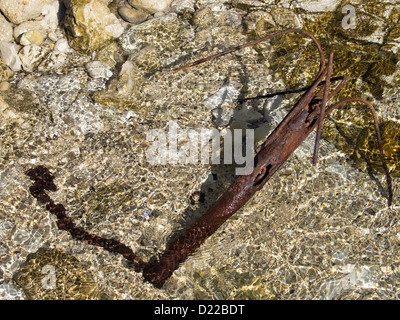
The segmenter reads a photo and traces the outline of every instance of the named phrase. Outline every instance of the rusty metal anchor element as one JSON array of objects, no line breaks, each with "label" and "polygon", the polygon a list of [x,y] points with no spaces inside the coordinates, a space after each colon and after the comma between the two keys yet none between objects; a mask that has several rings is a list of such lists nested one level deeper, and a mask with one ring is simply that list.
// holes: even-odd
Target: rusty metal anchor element
[{"label": "rusty metal anchor element", "polygon": [[[326,109],[326,104],[345,84],[345,77],[335,89],[329,92],[334,54],[330,53],[326,67],[324,54],[321,46],[317,39],[309,32],[299,29],[287,29],[264,37],[243,45],[231,48],[226,51],[181,67],[175,70],[178,71],[213,59],[283,34],[292,33],[300,33],[311,38],[319,51],[320,57],[320,68],[315,81],[278,126],[269,136],[265,142],[257,148],[254,160],[254,168],[249,175],[242,175],[237,178],[226,191],[208,210],[203,216],[199,219],[182,235],[175,240],[157,260],[147,263],[134,254],[130,248],[117,240],[103,238],[87,232],[74,224],[73,220],[66,214],[66,210],[62,204],[56,204],[45,191],[55,191],[57,188],[53,182],[54,177],[46,167],[40,165],[25,172],[35,182],[29,189],[32,195],[41,203],[46,203],[46,209],[56,215],[58,228],[70,233],[72,237],[78,240],[87,242],[92,245],[100,246],[109,251],[121,254],[128,260],[132,262],[137,272],[143,271],[143,277],[157,287],[162,287],[164,283],[183,262],[210,236],[230,217],[244,205],[258,191],[262,189],[265,184],[312,131],[317,127],[316,142],[314,152],[313,163],[316,163],[323,119],[328,114],[345,103],[358,102],[365,104],[370,110],[373,116],[380,154],[385,172],[388,186],[388,206],[392,201],[392,186],[390,174],[386,164],[377,117],[374,107],[366,100],[359,98],[348,98],[338,102]],[[322,86],[315,94],[317,87]]]},{"label": "rusty metal anchor element", "polygon": [[[388,190],[388,203],[390,207],[392,200],[392,193],[391,178],[386,163],[382,147],[382,141],[375,109],[368,101],[360,98],[348,98],[337,103],[325,110],[326,103],[345,85],[346,78],[342,79],[341,83],[329,94],[329,90],[333,60],[333,53],[330,54],[328,63],[325,68],[325,60],[323,51],[317,39],[309,32],[299,29],[288,29],[267,36],[246,44],[232,48],[215,55],[175,69],[177,71],[199,64],[286,33],[300,33],[310,37],[316,45],[320,54],[320,69],[315,81],[278,126],[270,135],[264,143],[257,148],[254,160],[254,169],[251,174],[239,176],[230,186],[224,194],[210,207],[206,213],[169,246],[159,259],[149,263],[143,268],[143,277],[157,287],[162,287],[164,283],[183,262],[210,236],[230,217],[244,205],[257,191],[261,190],[264,185],[312,131],[318,126],[314,153],[313,163],[316,164],[322,124],[324,117],[338,107],[348,102],[360,102],[368,106],[373,115],[380,153],[387,180]],[[325,77],[326,79],[324,85],[318,92],[314,93]]]}]

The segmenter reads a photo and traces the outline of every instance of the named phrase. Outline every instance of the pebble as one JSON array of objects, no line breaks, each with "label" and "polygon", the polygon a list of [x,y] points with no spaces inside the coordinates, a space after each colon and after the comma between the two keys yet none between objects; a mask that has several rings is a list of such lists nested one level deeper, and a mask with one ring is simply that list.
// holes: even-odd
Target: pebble
[{"label": "pebble", "polygon": [[4,82],[0,82],[0,91],[7,91],[10,87],[10,83],[6,81],[2,81]]},{"label": "pebble", "polygon": [[154,13],[158,12],[165,11],[169,8],[172,1],[173,0],[128,0],[129,4],[135,8],[144,10],[150,13]]},{"label": "pebble", "polygon": [[55,0],[32,0],[26,1],[28,0],[23,1],[19,0],[0,0],[0,10],[9,21],[15,24],[19,24],[26,21],[36,18],[40,16],[42,11],[42,8],[46,5],[52,4]]},{"label": "pebble", "polygon": [[5,42],[0,42],[0,57],[7,66],[13,71],[20,71],[21,69],[21,62],[18,56],[16,48],[16,45]]},{"label": "pebble", "polygon": [[20,39],[19,42],[20,44],[24,46],[34,44],[38,46],[40,46],[44,40],[44,36],[43,35],[40,31],[35,29],[36,30],[30,30],[23,34]]},{"label": "pebble", "polygon": [[138,10],[133,8],[123,7],[125,6],[118,8],[118,13],[121,17],[121,18],[130,23],[135,24],[139,24],[145,21],[149,15],[149,14],[141,10]]},{"label": "pebble", "polygon": [[44,46],[39,46],[35,44],[28,44],[23,47],[20,51],[18,55],[21,61],[24,70],[28,72],[33,72],[40,63],[45,57],[50,50],[50,47]]},{"label": "pebble", "polygon": [[53,50],[56,51],[63,53],[71,53],[75,51],[70,47],[68,42],[67,39],[63,38],[60,39],[55,42]]},{"label": "pebble", "polygon": [[0,59],[0,81],[5,81],[9,79],[13,74],[13,73],[7,65]]},{"label": "pebble", "polygon": [[112,69],[110,66],[103,62],[99,61],[91,61],[87,63],[86,63],[85,67],[90,77],[94,78],[94,79],[98,78],[102,78],[109,79],[113,74]]}]

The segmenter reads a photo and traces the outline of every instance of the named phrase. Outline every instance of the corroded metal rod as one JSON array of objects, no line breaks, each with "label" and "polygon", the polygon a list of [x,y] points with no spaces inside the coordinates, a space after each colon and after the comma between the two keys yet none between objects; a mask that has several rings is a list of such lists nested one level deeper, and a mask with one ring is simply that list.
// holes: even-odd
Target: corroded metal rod
[{"label": "corroded metal rod", "polygon": [[[183,262],[210,236],[230,217],[249,201],[252,196],[263,187],[272,176],[313,130],[318,124],[318,129],[313,161],[315,164],[317,159],[319,142],[323,119],[326,115],[345,102],[359,101],[367,104],[373,114],[382,160],[386,174],[389,192],[388,204],[391,205],[392,198],[391,181],[382,149],[382,141],[375,111],[371,104],[360,98],[347,99],[334,105],[325,114],[325,106],[328,100],[344,86],[345,80],[329,95],[329,89],[333,60],[333,56],[331,52],[326,69],[322,66],[314,83],[262,145],[257,148],[254,160],[254,169],[251,174],[239,176],[222,196],[208,209],[206,213],[169,246],[159,259],[148,263],[143,270],[143,277],[157,287],[162,287],[164,283]],[[204,62],[223,55],[222,53],[195,62],[177,69],[178,70]],[[326,81],[322,89],[318,93],[314,92],[326,75]],[[226,53],[233,52],[248,45],[243,45],[226,51]],[[321,57],[320,62],[324,61],[322,49],[320,51]],[[312,39],[317,43],[317,47],[320,48],[319,42],[313,37]],[[260,42],[255,40],[252,44]],[[284,34],[281,32],[273,35]]]}]

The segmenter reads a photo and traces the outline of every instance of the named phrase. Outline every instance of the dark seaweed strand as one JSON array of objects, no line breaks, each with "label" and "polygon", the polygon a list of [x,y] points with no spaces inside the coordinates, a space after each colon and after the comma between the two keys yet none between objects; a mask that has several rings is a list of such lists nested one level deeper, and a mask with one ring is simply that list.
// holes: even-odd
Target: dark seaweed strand
[{"label": "dark seaweed strand", "polygon": [[392,204],[393,196],[393,191],[391,175],[387,165],[386,160],[383,149],[383,143],[380,131],[379,123],[375,108],[373,106],[370,102],[362,98],[356,97],[352,97],[350,98],[346,98],[340,101],[329,107],[326,111],[326,115],[327,115],[336,109],[344,104],[354,102],[361,102],[369,108],[373,118],[374,122],[375,131],[377,139],[380,156],[385,174],[386,178],[387,185],[388,191],[388,207],[390,208]]},{"label": "dark seaweed strand", "polygon": [[144,267],[145,262],[135,255],[132,249],[117,240],[104,238],[94,234],[92,234],[75,225],[71,217],[67,216],[65,207],[61,204],[56,204],[44,190],[54,191],[58,190],[53,181],[54,177],[45,166],[40,165],[34,168],[30,169],[25,173],[35,182],[29,189],[30,193],[41,203],[46,203],[46,209],[57,217],[57,224],[58,228],[69,232],[73,238],[82,241],[86,241],[88,244],[102,247],[111,252],[122,254],[125,258],[133,263],[135,267],[135,271],[138,272]]}]

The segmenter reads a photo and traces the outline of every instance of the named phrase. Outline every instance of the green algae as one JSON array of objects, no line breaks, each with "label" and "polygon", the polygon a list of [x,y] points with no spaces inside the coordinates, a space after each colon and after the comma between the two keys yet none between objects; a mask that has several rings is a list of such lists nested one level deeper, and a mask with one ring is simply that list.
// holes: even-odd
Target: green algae
[{"label": "green algae", "polygon": [[[349,155],[354,162],[357,168],[365,172],[377,172],[384,173],[376,136],[372,118],[369,113],[360,111],[354,108],[348,108],[336,111],[334,121],[327,119],[324,123],[322,137],[334,144],[337,149]],[[383,142],[383,148],[387,164],[393,176],[400,176],[400,123],[393,121],[386,121],[380,124],[380,128]]]},{"label": "green algae", "polygon": [[42,248],[30,256],[14,277],[17,284],[22,287],[28,299],[35,300],[95,300],[103,298],[99,289],[91,273],[73,256],[56,249],[48,249]]}]

